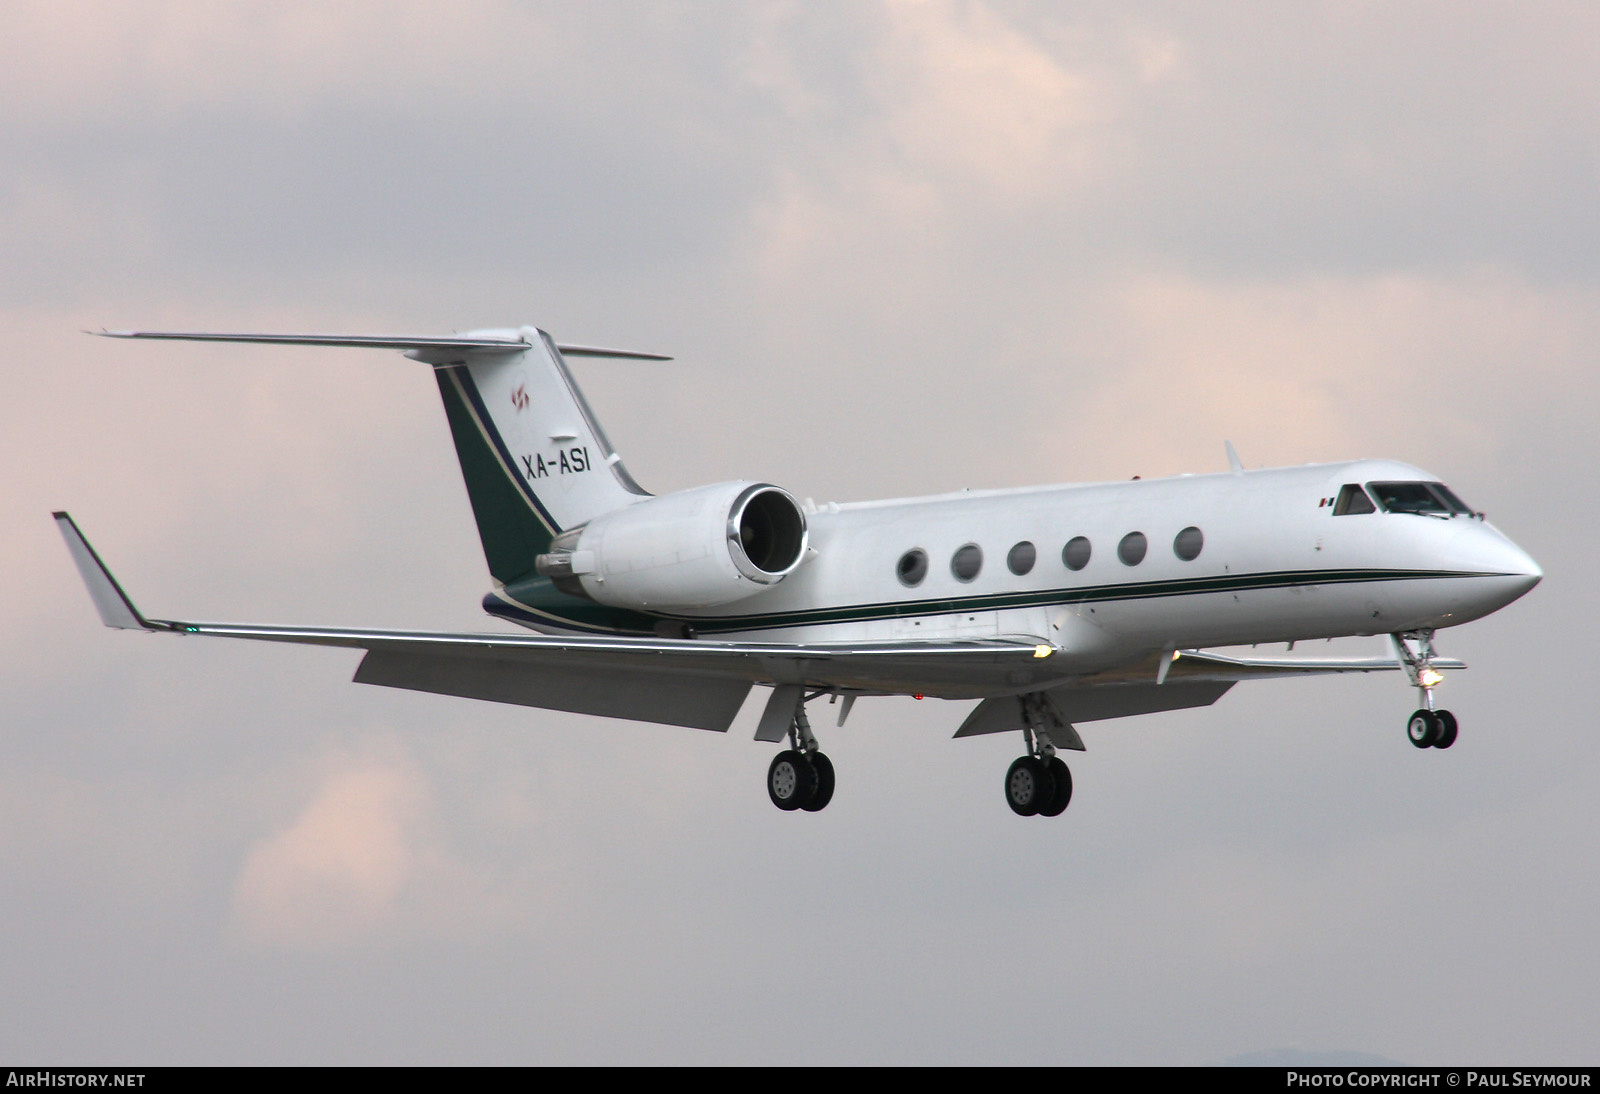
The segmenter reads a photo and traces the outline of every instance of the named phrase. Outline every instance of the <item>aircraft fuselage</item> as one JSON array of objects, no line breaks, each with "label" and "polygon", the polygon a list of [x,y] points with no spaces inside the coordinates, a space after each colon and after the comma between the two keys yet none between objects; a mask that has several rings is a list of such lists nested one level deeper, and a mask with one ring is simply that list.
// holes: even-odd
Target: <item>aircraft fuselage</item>
[{"label": "aircraft fuselage", "polygon": [[[815,507],[808,513],[811,557],[782,583],[723,609],[673,612],[707,637],[809,643],[1021,637],[1057,646],[1074,671],[1095,671],[1166,649],[1294,641],[1442,628],[1478,619],[1522,595],[1540,579],[1540,569],[1519,547],[1477,515],[1375,511],[1335,514],[1335,501],[1347,484],[1435,482],[1435,476],[1400,462],[1369,461],[1105,483],[985,491]],[[545,632],[566,629],[548,617],[534,618],[490,597],[490,610]],[[903,558],[922,551],[922,575],[913,582],[903,577]]]}]

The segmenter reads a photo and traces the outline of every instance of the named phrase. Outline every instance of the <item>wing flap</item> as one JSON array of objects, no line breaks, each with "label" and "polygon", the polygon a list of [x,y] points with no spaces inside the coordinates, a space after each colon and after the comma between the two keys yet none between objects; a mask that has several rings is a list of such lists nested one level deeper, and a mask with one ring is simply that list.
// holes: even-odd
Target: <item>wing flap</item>
[{"label": "wing flap", "polygon": [[[1076,723],[1212,705],[1233,686],[1232,682],[1186,682],[1180,683],[1131,683],[1051,687],[1044,693],[1068,729]],[[960,737],[1021,730],[1020,713],[1015,696],[989,698],[972,712],[954,735]],[[1083,745],[1074,730],[1069,739],[1077,743],[1062,745],[1081,750]]]},{"label": "wing flap", "polygon": [[1066,719],[1072,722],[1092,721],[1212,705],[1233,686],[1233,682],[1191,681],[1176,682],[1169,676],[1167,683],[1128,684],[1091,687],[1062,687],[1053,689],[1048,693]]},{"label": "wing flap", "polygon": [[[1020,696],[1000,696],[986,699],[972,710],[953,736],[959,738],[1005,732],[1016,732],[1023,728],[1021,700]],[[1054,724],[1045,726],[1054,745],[1059,748],[1075,751],[1086,751],[1086,747],[1073,725],[1065,719],[1050,700],[1049,693],[1044,693],[1048,712],[1053,715]]]},{"label": "wing flap", "polygon": [[643,670],[578,668],[519,663],[480,653],[456,652],[444,654],[415,649],[370,649],[353,676],[356,682],[502,703],[726,732],[752,687],[748,680]]}]

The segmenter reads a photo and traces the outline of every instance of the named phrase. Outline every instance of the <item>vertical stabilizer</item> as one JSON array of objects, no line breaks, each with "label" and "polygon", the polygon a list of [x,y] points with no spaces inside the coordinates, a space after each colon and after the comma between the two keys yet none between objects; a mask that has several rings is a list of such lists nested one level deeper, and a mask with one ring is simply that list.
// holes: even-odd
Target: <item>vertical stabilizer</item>
[{"label": "vertical stabilizer", "polygon": [[631,479],[590,410],[554,342],[541,331],[526,327],[519,332],[474,332],[485,337],[519,336],[529,347],[516,353],[475,353],[434,367],[490,572],[503,585],[528,573],[556,534],[649,496]]},{"label": "vertical stabilizer", "polygon": [[[527,327],[444,336],[168,331],[99,331],[111,338],[395,349],[434,367],[491,575],[503,585],[529,573],[556,534],[649,496],[632,481],[591,412],[563,360],[562,349],[541,330]],[[668,360],[661,355],[572,345],[572,355]],[[112,601],[98,602],[103,610],[118,610]]]}]

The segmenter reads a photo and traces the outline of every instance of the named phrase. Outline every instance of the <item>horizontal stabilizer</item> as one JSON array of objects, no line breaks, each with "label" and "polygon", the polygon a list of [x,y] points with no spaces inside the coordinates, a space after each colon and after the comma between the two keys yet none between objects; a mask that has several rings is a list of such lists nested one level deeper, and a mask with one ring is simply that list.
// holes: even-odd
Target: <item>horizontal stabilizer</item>
[{"label": "horizontal stabilizer", "polygon": [[485,352],[515,352],[529,348],[529,343],[521,339],[479,337],[387,335],[226,333],[214,332],[140,331],[102,331],[92,333],[111,338],[342,347],[377,348],[407,351],[418,350],[451,350]]},{"label": "horizontal stabilizer", "polygon": [[[490,354],[521,352],[532,345],[522,338],[470,336],[357,335],[311,333],[287,334],[161,331],[103,331],[92,332],[104,337],[134,339],[392,349],[411,354],[424,361],[439,362],[441,354],[462,353]],[[635,351],[560,344],[557,348],[566,356],[668,361],[670,356]]]},{"label": "horizontal stabilizer", "polygon": [[635,351],[571,345],[558,343],[558,348],[564,357],[587,357],[663,361],[672,361],[672,356]]}]

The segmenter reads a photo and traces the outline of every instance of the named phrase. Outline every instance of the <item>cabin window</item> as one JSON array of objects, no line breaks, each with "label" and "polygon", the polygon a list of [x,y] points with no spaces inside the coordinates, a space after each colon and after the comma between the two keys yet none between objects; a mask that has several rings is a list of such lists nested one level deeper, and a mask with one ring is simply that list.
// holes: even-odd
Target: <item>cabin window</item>
[{"label": "cabin window", "polygon": [[1177,534],[1173,542],[1173,551],[1180,560],[1187,561],[1192,561],[1199,556],[1203,548],[1204,539],[1201,530],[1194,526],[1185,528]]},{"label": "cabin window", "polygon": [[1345,484],[1341,489],[1334,506],[1333,515],[1337,516],[1341,515],[1364,514],[1376,512],[1376,508],[1371,499],[1358,484]]},{"label": "cabin window", "polygon": [[1035,565],[1037,552],[1034,543],[1027,541],[1021,541],[1012,547],[1007,557],[1007,565],[1012,573],[1019,576],[1028,574]]},{"label": "cabin window", "polygon": [[1063,563],[1069,570],[1076,571],[1082,570],[1089,562],[1091,555],[1091,543],[1086,537],[1078,536],[1070,540],[1063,548],[1062,557]]},{"label": "cabin window", "polygon": [[982,550],[975,544],[969,543],[958,549],[951,558],[951,572],[959,581],[970,582],[979,574],[982,564]]},{"label": "cabin window", "polygon": [[1127,566],[1135,566],[1144,560],[1148,547],[1148,543],[1144,534],[1137,531],[1126,534],[1119,543],[1117,551],[1119,559]]},{"label": "cabin window", "polygon": [[925,551],[918,549],[912,549],[901,556],[896,567],[896,574],[899,581],[907,587],[915,587],[924,580],[928,567],[928,557]]},{"label": "cabin window", "polygon": [[1367,485],[1385,512],[1423,514],[1439,516],[1470,515],[1471,511],[1441,484],[1418,482],[1374,482]]}]

